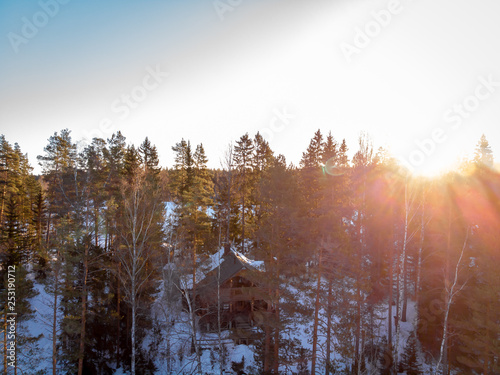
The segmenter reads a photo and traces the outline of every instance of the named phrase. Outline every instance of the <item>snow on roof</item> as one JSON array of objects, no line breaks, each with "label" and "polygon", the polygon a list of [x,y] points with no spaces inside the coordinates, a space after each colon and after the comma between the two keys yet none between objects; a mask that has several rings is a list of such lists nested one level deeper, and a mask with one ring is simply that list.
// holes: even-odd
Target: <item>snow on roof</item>
[{"label": "snow on roof", "polygon": [[[198,283],[203,280],[204,280],[207,274],[217,268],[223,261],[224,251],[223,247],[215,253],[209,256],[209,258],[197,269],[196,274],[196,282]],[[193,289],[192,275],[187,275],[181,278],[181,287],[184,289]]]},{"label": "snow on roof", "polygon": [[[222,248],[214,254],[209,256],[209,260],[207,261],[208,265],[205,272],[207,274],[219,266],[222,262],[224,258],[224,248]],[[231,252],[244,264],[262,271],[265,262],[259,261],[252,260],[248,258],[233,248],[232,247]]]},{"label": "snow on roof", "polygon": [[232,250],[232,251],[236,256],[239,260],[249,265],[250,266],[259,270],[263,270],[264,266],[264,262],[262,261],[258,261],[252,260],[248,258],[242,254],[236,251],[237,250]]},{"label": "snow on roof", "polygon": [[[196,280],[197,284],[204,280],[209,274],[223,264],[227,257],[224,256],[224,247],[221,247],[217,252],[209,256],[207,260],[197,269]],[[260,271],[264,270],[264,262],[252,260],[237,251],[233,248],[231,252],[239,261],[243,267]],[[192,289],[193,286],[191,274],[181,278],[182,288],[188,289]],[[226,269],[228,265],[226,262],[226,267],[222,266],[224,273],[228,272],[230,273],[233,271]]]}]

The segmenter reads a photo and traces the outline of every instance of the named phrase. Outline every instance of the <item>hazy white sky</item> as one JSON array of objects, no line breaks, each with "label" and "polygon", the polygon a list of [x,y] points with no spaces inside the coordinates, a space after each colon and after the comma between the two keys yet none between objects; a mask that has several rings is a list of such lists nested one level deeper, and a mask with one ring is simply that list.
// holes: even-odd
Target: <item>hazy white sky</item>
[{"label": "hazy white sky", "polygon": [[[283,154],[297,165],[315,130],[330,131],[339,142],[345,137],[351,151],[356,151],[359,132],[366,131],[373,137],[376,147],[386,145],[399,157],[416,165],[437,166],[448,163],[463,152],[472,152],[482,133],[486,134],[496,155],[500,155],[500,22],[500,2],[493,0],[440,0],[341,1],[329,0],[245,0],[220,17],[211,1],[176,2],[172,1],[73,1],[50,8],[41,5],[57,0],[43,0],[39,2],[0,2],[0,130],[10,142],[18,142],[34,165],[52,133],[68,127],[77,141],[87,135],[109,137],[114,130],[121,130],[130,142],[138,144],[147,136],[157,145],[163,166],[171,166],[173,158],[172,146],[182,138],[204,144],[212,166],[217,167],[227,145],[245,133],[265,132],[275,152]],[[21,45],[12,32],[22,38],[25,19],[43,25]],[[44,26],[43,8],[53,10]],[[371,35],[358,36],[360,30]]]}]

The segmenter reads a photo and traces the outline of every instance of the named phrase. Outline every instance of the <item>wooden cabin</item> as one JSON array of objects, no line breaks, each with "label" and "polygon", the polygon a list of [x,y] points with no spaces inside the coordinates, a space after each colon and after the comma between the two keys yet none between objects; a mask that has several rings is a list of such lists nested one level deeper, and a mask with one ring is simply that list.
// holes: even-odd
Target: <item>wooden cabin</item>
[{"label": "wooden cabin", "polygon": [[204,279],[199,282],[192,291],[195,296],[197,314],[200,318],[199,323],[201,330],[207,332],[216,332],[218,327],[218,320],[217,307],[220,306],[220,312],[221,328],[235,330],[239,332],[240,337],[247,336],[245,332],[249,333],[253,327],[262,324],[268,312],[268,298],[266,292],[262,287],[262,273],[248,259],[226,246],[220,265],[206,274]]}]

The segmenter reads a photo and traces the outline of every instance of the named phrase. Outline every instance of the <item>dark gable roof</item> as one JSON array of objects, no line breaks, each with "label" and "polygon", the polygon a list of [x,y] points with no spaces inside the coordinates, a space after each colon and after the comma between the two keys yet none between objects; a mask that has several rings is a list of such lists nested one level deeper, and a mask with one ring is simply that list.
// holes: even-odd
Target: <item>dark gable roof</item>
[{"label": "dark gable roof", "polygon": [[223,261],[220,265],[220,276],[219,273],[219,267],[215,268],[206,274],[205,278],[199,282],[196,286],[200,293],[205,288],[217,287],[217,281],[219,278],[219,285],[230,279],[239,272],[243,270],[251,271],[248,273],[261,272],[248,263],[246,259],[233,251],[230,251],[222,257]]}]

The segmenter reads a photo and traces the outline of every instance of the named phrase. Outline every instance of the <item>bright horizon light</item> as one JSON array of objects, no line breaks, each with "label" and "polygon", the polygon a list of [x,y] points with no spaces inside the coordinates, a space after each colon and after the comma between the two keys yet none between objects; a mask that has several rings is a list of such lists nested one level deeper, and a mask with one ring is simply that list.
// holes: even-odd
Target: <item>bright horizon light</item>
[{"label": "bright horizon light", "polygon": [[[451,166],[464,150],[470,154],[484,132],[495,155],[500,155],[500,88],[493,84],[492,91],[480,90],[478,103],[472,101],[481,78],[500,82],[500,50],[492,48],[494,35],[500,35],[500,25],[494,16],[500,9],[500,3],[488,0],[477,4],[466,0],[434,2],[402,0],[388,20],[382,21],[380,14],[388,14],[388,2],[379,0],[358,2],[313,0],[293,2],[278,0],[244,2],[221,19],[210,3],[196,2],[188,6],[170,3],[101,2],[90,0],[84,3],[70,2],[15,54],[6,37],[1,47],[0,71],[6,76],[0,92],[0,131],[10,143],[18,142],[38,173],[37,155],[41,155],[49,137],[56,132],[69,127],[76,142],[88,134],[106,139],[119,129],[136,147],[147,137],[157,146],[161,165],[169,168],[173,163],[172,147],[183,138],[195,145],[203,142],[211,168],[218,168],[229,143],[234,142],[247,132],[253,137],[257,132],[265,133],[272,149],[297,166],[317,128],[326,136],[330,130],[338,143],[346,139],[351,159],[357,149],[361,131],[372,135],[374,147],[387,146],[395,157],[408,160],[412,152],[419,149],[416,143],[430,137],[435,128],[444,128],[448,140],[440,145],[421,168],[423,174],[433,174]],[[0,17],[8,17],[0,26],[0,35],[21,31],[23,17],[29,18],[39,10],[37,4],[17,6],[0,3]],[[463,113],[458,127],[456,117],[447,111],[465,103],[470,110]],[[359,46],[360,42],[367,44],[347,59],[344,45]],[[146,77],[159,68],[166,75],[157,82]],[[125,103],[133,93],[141,102]],[[359,36],[360,31],[370,33],[371,37]]]},{"label": "bright horizon light", "polygon": [[[460,161],[451,154],[448,158],[435,158],[436,162],[431,162],[421,166],[409,169],[413,175],[431,178],[437,177],[448,172],[457,171],[460,165]],[[405,166],[406,160],[403,158],[395,157],[400,162],[402,166]]]}]

